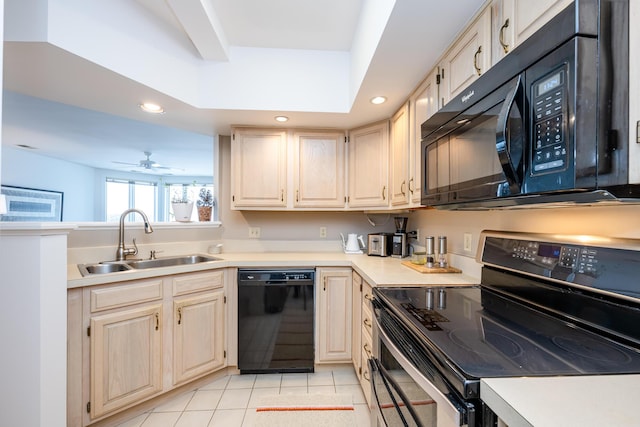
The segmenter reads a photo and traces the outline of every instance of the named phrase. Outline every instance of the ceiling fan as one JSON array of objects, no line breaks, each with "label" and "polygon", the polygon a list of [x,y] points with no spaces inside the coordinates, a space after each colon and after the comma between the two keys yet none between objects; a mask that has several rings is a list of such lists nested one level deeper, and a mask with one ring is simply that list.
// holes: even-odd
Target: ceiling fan
[{"label": "ceiling fan", "polygon": [[141,160],[137,163],[132,163],[116,161],[113,161],[113,163],[131,166],[144,169],[143,171],[170,170],[181,170],[181,169],[164,166],[150,159],[152,153],[145,150],[144,154],[147,158]]}]

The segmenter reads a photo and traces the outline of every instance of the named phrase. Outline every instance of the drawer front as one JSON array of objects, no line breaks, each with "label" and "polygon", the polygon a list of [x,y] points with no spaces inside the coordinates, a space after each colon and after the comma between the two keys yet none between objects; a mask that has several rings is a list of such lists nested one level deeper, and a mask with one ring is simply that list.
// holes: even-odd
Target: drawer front
[{"label": "drawer front", "polygon": [[368,364],[369,355],[363,350],[361,354],[362,359],[361,362],[361,370],[362,374],[359,378],[362,390],[366,400],[367,404],[371,404],[371,379],[369,363]]},{"label": "drawer front", "polygon": [[371,313],[373,310],[371,302],[373,298],[372,288],[370,284],[363,280],[363,295],[362,293],[363,301],[363,306],[366,306],[369,310]]},{"label": "drawer front", "polygon": [[210,272],[191,274],[175,277],[173,280],[173,295],[176,296],[188,294],[201,291],[222,288],[224,285],[224,271],[222,270]]},{"label": "drawer front", "polygon": [[90,291],[90,309],[92,313],[115,308],[123,307],[136,304],[158,300],[163,298],[162,286],[163,280],[160,278],[156,279],[118,285],[112,285],[107,287],[92,289]]},{"label": "drawer front", "polygon": [[354,287],[355,286],[359,286],[362,284],[362,280],[361,276],[354,271],[352,274],[352,279]]}]

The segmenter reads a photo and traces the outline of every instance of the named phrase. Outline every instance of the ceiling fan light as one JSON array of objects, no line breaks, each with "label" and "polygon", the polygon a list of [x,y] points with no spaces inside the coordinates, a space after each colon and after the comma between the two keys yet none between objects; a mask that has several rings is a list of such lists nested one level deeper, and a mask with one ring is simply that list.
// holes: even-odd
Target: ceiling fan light
[{"label": "ceiling fan light", "polygon": [[139,107],[144,111],[148,113],[155,114],[162,114],[165,112],[164,108],[160,105],[153,103],[146,102],[144,103],[139,104]]}]

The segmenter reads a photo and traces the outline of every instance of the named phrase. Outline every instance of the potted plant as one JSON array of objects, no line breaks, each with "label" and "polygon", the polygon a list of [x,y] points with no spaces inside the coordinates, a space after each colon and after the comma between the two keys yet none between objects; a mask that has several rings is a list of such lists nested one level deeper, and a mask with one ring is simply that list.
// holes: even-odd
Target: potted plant
[{"label": "potted plant", "polygon": [[171,203],[174,216],[176,221],[181,222],[189,222],[191,219],[193,208],[193,202],[189,200],[186,191],[184,191],[180,194],[176,192],[172,197],[172,201]]},{"label": "potted plant", "polygon": [[203,222],[207,222],[211,220],[212,211],[213,203],[214,205],[213,198],[211,191],[205,188],[201,188],[199,194],[199,200],[197,201],[198,213],[199,221]]}]

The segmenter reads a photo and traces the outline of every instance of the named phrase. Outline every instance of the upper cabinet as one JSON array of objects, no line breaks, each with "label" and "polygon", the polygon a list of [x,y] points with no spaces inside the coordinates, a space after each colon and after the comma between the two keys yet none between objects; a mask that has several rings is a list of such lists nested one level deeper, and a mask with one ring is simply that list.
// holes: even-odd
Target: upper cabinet
[{"label": "upper cabinet", "polygon": [[473,22],[445,55],[439,66],[440,84],[440,103],[439,107],[444,106],[451,98],[456,96],[490,67],[491,61],[491,8],[487,7]]},{"label": "upper cabinet", "polygon": [[409,181],[409,162],[410,152],[409,129],[409,106],[406,102],[392,118],[390,124],[391,131],[390,136],[391,164],[391,176],[390,183],[391,207],[407,206],[410,200]]},{"label": "upper cabinet", "polygon": [[389,159],[388,155],[389,147],[389,125],[386,121],[350,131],[348,147],[349,165],[349,187],[348,204],[350,208],[364,208],[371,209],[389,207]]},{"label": "upper cabinet", "polygon": [[346,200],[345,193],[345,132],[330,132],[296,131],[293,136],[294,146],[293,164],[294,188],[295,192],[293,204],[294,208],[344,208]]},{"label": "upper cabinet", "polygon": [[437,70],[433,70],[418,88],[412,95],[409,102],[410,108],[409,132],[410,148],[409,156],[410,164],[409,192],[412,206],[420,205],[422,180],[421,175],[421,124],[438,111],[438,75]]},{"label": "upper cabinet", "polygon": [[287,206],[287,131],[272,129],[235,129],[233,132],[231,148],[232,177],[231,190],[233,208],[282,208]]},{"label": "upper cabinet", "polygon": [[526,0],[494,0],[492,6],[494,42],[493,57],[492,64],[496,63],[521,43],[572,2],[571,0],[539,0],[534,2]]}]

